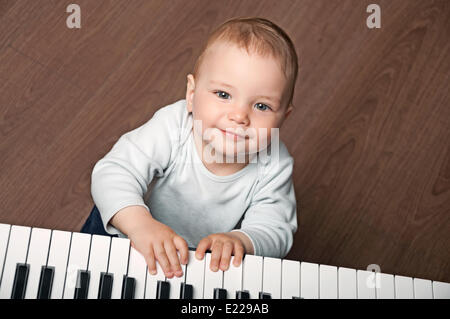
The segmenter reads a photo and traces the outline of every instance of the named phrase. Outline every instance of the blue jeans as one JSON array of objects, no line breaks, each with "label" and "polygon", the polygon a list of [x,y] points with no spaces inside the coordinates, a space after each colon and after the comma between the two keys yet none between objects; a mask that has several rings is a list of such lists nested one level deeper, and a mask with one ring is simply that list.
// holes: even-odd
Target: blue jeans
[{"label": "blue jeans", "polygon": [[90,214],[85,223],[82,227],[80,232],[83,233],[102,235],[105,235],[114,237],[118,237],[118,235],[114,235],[108,234],[103,226],[103,223],[99,212],[97,206],[96,208],[95,204]]}]

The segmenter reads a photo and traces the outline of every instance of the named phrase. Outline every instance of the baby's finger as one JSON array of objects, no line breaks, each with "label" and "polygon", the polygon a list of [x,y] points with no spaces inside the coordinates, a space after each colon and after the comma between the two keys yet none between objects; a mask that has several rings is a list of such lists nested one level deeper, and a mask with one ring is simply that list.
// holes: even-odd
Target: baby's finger
[{"label": "baby's finger", "polygon": [[179,258],[175,247],[172,241],[165,241],[164,243],[164,247],[170,263],[173,273],[178,277],[182,276],[182,271]]},{"label": "baby's finger", "polygon": [[154,250],[156,258],[160,265],[166,277],[171,278],[173,277],[173,273],[172,273],[169,261],[162,243],[154,246]]},{"label": "baby's finger", "polygon": [[210,269],[215,272],[216,271],[218,270],[219,266],[220,259],[222,255],[223,243],[220,241],[216,241],[213,245],[211,249],[212,250],[211,255]]},{"label": "baby's finger", "polygon": [[241,263],[245,252],[244,248],[241,244],[237,243],[235,243],[234,246],[234,258],[233,262],[234,266],[238,267]]},{"label": "baby's finger", "polygon": [[188,246],[186,242],[182,237],[178,236],[174,238],[174,243],[176,248],[180,253],[181,258],[180,259],[181,263],[185,265],[188,263],[189,255],[189,250]]},{"label": "baby's finger", "polygon": [[197,247],[195,255],[197,259],[202,260],[207,249],[209,249],[211,245],[212,241],[208,237],[204,237],[206,238],[201,239]]},{"label": "baby's finger", "polygon": [[147,255],[146,254],[145,259],[147,264],[148,270],[152,276],[157,274],[156,262],[154,254],[152,248]]},{"label": "baby's finger", "polygon": [[224,271],[228,269],[230,262],[231,257],[233,250],[233,243],[231,242],[226,242],[223,246],[223,248],[220,263],[220,269]]}]

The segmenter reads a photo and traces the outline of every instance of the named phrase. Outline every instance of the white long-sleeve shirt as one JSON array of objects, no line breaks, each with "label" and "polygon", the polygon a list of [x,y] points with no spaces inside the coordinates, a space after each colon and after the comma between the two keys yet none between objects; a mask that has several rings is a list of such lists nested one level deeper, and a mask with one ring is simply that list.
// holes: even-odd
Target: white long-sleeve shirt
[{"label": "white long-sleeve shirt", "polygon": [[154,218],[168,226],[187,241],[189,247],[195,247],[202,238],[213,233],[228,232],[233,230],[245,233],[251,239],[255,255],[282,258],[286,256],[293,244],[293,234],[297,231],[296,201],[292,179],[293,165],[294,161],[283,142],[279,139],[277,159],[273,154],[273,142],[267,149],[265,156],[258,155],[256,161],[251,162],[241,170],[228,176],[218,176],[209,171],[202,162],[194,143],[192,114],[187,111],[185,100],[180,100],[158,110],[148,122],[122,136],[105,156],[95,164],[92,174],[91,190],[93,199],[99,210],[106,231],[111,234],[125,235],[108,223],[114,214],[126,206],[140,205],[146,208]]}]

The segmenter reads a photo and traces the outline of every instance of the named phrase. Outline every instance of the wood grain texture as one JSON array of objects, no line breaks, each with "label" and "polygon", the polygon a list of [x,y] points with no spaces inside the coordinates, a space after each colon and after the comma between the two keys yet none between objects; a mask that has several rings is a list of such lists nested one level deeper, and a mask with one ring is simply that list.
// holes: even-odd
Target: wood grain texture
[{"label": "wood grain texture", "polygon": [[295,159],[293,178],[297,197],[299,227],[292,249],[287,258],[318,263],[364,269],[370,264],[379,264],[382,272],[450,282],[450,104],[449,87],[450,65],[450,2],[409,0],[375,1],[381,6],[382,27],[374,30],[366,28],[366,6],[374,1],[343,0],[271,1],[174,1],[120,0],[76,1],[82,9],[82,29],[72,30],[65,26],[67,2],[51,0],[0,0],[0,222],[79,232],[93,204],[90,194],[90,175],[95,164],[112,146],[122,134],[146,122],[156,110],[185,96],[186,75],[191,72],[202,45],[211,30],[226,19],[237,16],[260,16],[270,19],[286,30],[297,47],[300,68],[294,100],[295,109],[281,129],[281,137]]}]

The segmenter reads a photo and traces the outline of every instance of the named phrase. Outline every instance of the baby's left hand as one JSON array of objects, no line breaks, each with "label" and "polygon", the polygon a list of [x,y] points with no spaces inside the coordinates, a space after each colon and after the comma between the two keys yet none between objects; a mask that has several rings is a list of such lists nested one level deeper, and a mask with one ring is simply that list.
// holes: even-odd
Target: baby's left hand
[{"label": "baby's left hand", "polygon": [[202,239],[198,244],[195,255],[197,259],[202,260],[207,249],[211,250],[211,257],[210,268],[213,272],[218,271],[220,263],[220,269],[224,271],[228,269],[232,255],[234,255],[233,265],[237,267],[240,265],[245,251],[244,246],[240,239],[229,233],[219,233],[215,234],[212,234]]}]

